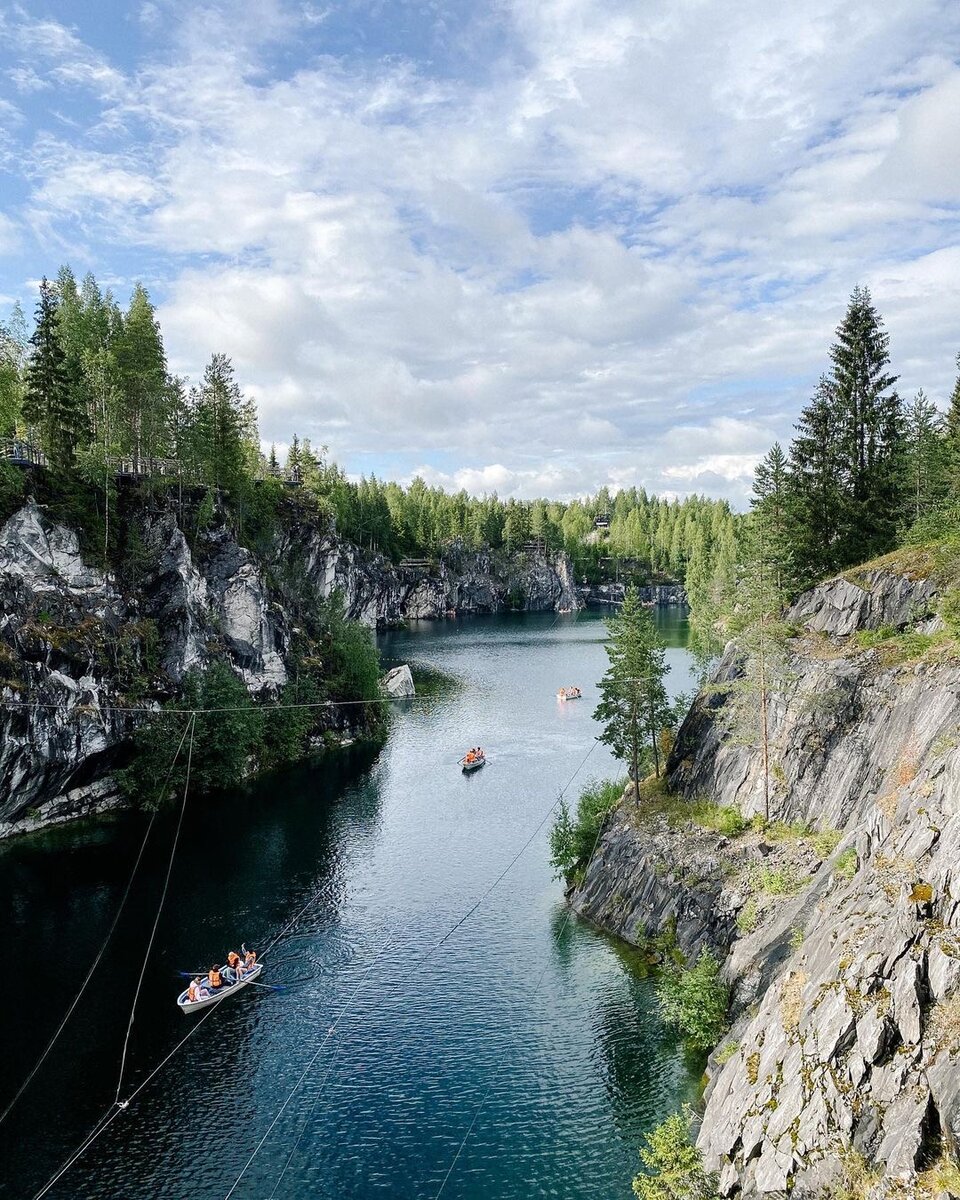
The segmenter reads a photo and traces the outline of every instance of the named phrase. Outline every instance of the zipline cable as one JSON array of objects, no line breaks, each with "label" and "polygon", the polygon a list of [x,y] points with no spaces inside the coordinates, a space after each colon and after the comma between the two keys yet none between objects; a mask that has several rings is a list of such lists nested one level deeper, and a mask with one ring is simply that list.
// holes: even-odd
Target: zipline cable
[{"label": "zipline cable", "polygon": [[[0,1125],[5,1120],[35,1076],[58,1040],[90,982],[116,929],[128,899],[160,807],[159,802],[153,809],[138,853],[112,921],[101,946],[57,1029],[28,1075],[0,1115]],[[177,759],[183,746],[190,723],[188,719],[178,747],[173,757],[164,782],[163,791],[165,791]]]},{"label": "zipline cable", "polygon": [[332,1073],[342,1046],[341,1041],[334,1050],[331,1060],[324,1075],[321,1080],[317,1094],[304,1122],[299,1135],[290,1151],[278,1178],[267,1200],[274,1200],[284,1177],[296,1152],[299,1147],[308,1128],[323,1092],[324,1086]]},{"label": "zipline cable", "polygon": [[[407,979],[420,967],[464,924],[499,885],[528,848],[563,798],[565,792],[572,784],[599,743],[596,738],[552,804],[517,853],[503,870],[466,912],[422,955],[415,961],[407,974]],[[309,1073],[323,1049],[341,1022],[364,980],[383,952],[396,938],[396,932],[381,949],[334,1022],[281,1105],[270,1124],[223,1200],[230,1200],[240,1183],[243,1176],[254,1160],[291,1100]]]},{"label": "zipline cable", "polygon": [[193,1024],[190,1030],[140,1083],[126,1100],[114,1103],[100,1119],[78,1148],[47,1182],[34,1196],[31,1200],[41,1200],[86,1151],[89,1147],[135,1099],[178,1052],[215,1010],[225,997],[218,997]]},{"label": "zipline cable", "polygon": [[[481,1115],[493,1085],[496,1080],[499,1067],[495,1064],[494,1071],[489,1080],[471,1121],[460,1142],[455,1154],[433,1200],[441,1200],[442,1194]],[[584,872],[588,869],[599,843],[605,823],[601,820],[593,845],[585,863]],[[569,923],[572,910],[568,903],[563,920],[555,937],[555,942],[558,946]],[[550,965],[549,960],[544,966],[531,995],[531,1002],[536,997]],[[502,1063],[502,1057],[497,1063]]]},{"label": "zipline cable", "polygon": [[115,1103],[119,1103],[129,1043],[140,993],[168,890],[184,817],[189,790],[196,718],[194,714],[188,723],[189,739],[183,798],[171,848],[162,890],[145,954],[142,960],[140,972],[131,1008],[124,1041],[115,1098]]}]

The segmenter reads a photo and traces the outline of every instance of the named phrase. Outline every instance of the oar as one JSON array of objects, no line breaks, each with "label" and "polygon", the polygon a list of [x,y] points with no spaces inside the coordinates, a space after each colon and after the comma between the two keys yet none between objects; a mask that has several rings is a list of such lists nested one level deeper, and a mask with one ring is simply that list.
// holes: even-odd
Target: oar
[{"label": "oar", "polygon": [[[287,991],[287,987],[282,985],[275,985],[260,983],[254,980],[248,980],[244,981],[242,979],[237,982],[245,982],[247,985],[261,987],[279,992]],[[207,972],[187,972],[179,971],[175,974],[185,978],[193,978],[199,976],[206,976]]]}]

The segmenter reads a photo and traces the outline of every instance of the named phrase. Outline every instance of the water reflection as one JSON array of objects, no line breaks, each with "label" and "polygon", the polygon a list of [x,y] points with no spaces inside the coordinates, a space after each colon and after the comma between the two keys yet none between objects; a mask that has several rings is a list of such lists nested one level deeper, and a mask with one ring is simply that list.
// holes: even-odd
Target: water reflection
[{"label": "water reflection", "polygon": [[[223,1191],[228,1166],[245,1161],[334,1023],[345,1014],[238,1189],[237,1196],[269,1196],[289,1157],[280,1197],[415,1200],[435,1193],[486,1090],[490,1095],[445,1191],[446,1200],[518,1200],[561,1195],[567,1200],[628,1200],[640,1133],[676,1105],[688,1086],[688,1066],[654,1015],[651,986],[608,941],[575,920],[565,927],[561,889],[548,866],[547,824],[471,918],[458,927],[428,961],[416,965],[510,863],[594,742],[595,685],[605,666],[602,623],[583,616],[509,618],[445,624],[386,638],[391,658],[421,657],[463,681],[459,689],[404,708],[379,755],[359,747],[279,774],[227,798],[189,806],[173,881],[133,1038],[129,1079],[140,1079],[183,1035],[187,1019],[174,1007],[178,971],[202,966],[242,938],[261,944],[317,892],[318,896],[269,962],[269,978],[291,985],[283,995],[249,989],[217,1010],[161,1077],[93,1148],[52,1196],[131,1200]],[[65,1008],[66,981],[87,968],[108,925],[144,826],[130,818],[0,846],[0,911],[11,912],[9,951],[36,992],[29,1015],[12,987],[0,997],[0,1021],[11,1031],[0,1096],[12,1092]],[[0,1195],[18,1197],[36,1190],[112,1099],[126,1013],[157,899],[171,826],[165,821],[94,991],[23,1104],[0,1132]],[[682,625],[672,613],[674,690],[689,686]],[[491,754],[485,770],[464,778],[457,762],[465,747],[480,742]],[[605,747],[594,747],[585,776],[620,773]],[[570,681],[584,686],[585,700],[558,707],[555,688]]]}]

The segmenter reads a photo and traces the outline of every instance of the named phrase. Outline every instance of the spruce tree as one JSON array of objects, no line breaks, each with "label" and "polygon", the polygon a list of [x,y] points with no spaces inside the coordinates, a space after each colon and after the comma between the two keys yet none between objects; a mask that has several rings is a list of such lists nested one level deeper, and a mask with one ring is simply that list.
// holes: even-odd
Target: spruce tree
[{"label": "spruce tree", "polygon": [[26,369],[26,384],[23,402],[23,415],[26,422],[35,429],[52,466],[71,468],[75,462],[76,450],[86,433],[86,414],[79,396],[70,386],[65,354],[60,338],[57,298],[53,285],[44,277],[40,286],[40,294],[36,311],[36,328],[29,342],[33,348]]},{"label": "spruce tree", "polygon": [[753,509],[764,525],[768,556],[778,590],[785,595],[792,587],[792,554],[790,542],[790,483],[787,457],[779,443],[776,443],[756,468],[753,486]]},{"label": "spruce tree", "polygon": [[960,494],[960,352],[956,357],[956,365],[957,375],[951,395],[946,416],[946,428],[945,465],[948,477],[948,488],[952,497]]},{"label": "spruce tree", "polygon": [[907,514],[911,522],[919,520],[923,515],[939,505],[947,489],[947,444],[943,436],[944,420],[937,409],[920,388],[906,411],[906,457],[908,488]]},{"label": "spruce tree", "polygon": [[247,459],[244,437],[245,405],[239,386],[235,381],[231,360],[223,354],[214,354],[205,370],[202,385],[193,395],[197,455],[202,481],[219,490],[233,491],[242,483]]},{"label": "spruce tree", "polygon": [[800,584],[806,585],[834,571],[841,564],[838,545],[842,506],[841,471],[837,432],[839,418],[836,392],[830,380],[822,376],[813,398],[804,409],[796,426],[797,432],[790,447],[789,464],[789,550]]},{"label": "spruce tree", "polygon": [[839,421],[836,431],[842,501],[838,515],[837,550],[840,565],[848,565],[890,550],[895,542],[898,517],[902,510],[905,437],[902,403],[894,388],[898,377],[889,371],[889,338],[867,288],[856,287],[830,352],[832,367],[832,389]]},{"label": "spruce tree", "polygon": [[133,291],[128,309],[113,339],[123,403],[121,434],[124,453],[132,459],[135,470],[141,470],[149,457],[161,457],[169,451],[169,407],[171,395],[168,385],[165,353],[155,311],[145,288],[138,282]]},{"label": "spruce tree", "polygon": [[627,587],[621,611],[608,621],[609,638],[604,647],[610,664],[599,685],[601,699],[593,716],[604,725],[599,740],[610,746],[616,757],[629,763],[638,795],[642,764],[649,758],[653,763],[655,775],[659,776],[661,769],[660,734],[673,724],[673,711],[667,696],[664,681],[668,670],[665,659],[666,646],[655,627],[650,611],[642,605],[636,587]]}]

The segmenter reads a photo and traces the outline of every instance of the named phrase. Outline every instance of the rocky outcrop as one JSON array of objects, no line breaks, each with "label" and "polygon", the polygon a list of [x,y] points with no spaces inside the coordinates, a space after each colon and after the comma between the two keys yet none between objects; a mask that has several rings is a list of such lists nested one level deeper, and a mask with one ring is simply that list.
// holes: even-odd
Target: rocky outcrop
[{"label": "rocky outcrop", "polygon": [[[733,988],[732,1023],[723,1054],[712,1061],[699,1142],[709,1166],[720,1171],[723,1196],[766,1197],[842,1195],[879,1197],[935,1195],[926,1171],[942,1153],[954,1154],[960,1130],[960,666],[954,642],[917,633],[936,628],[937,581],[886,570],[830,582],[801,597],[787,616],[799,629],[781,673],[771,715],[771,817],[781,824],[724,838],[700,828],[723,807],[749,817],[764,811],[762,755],[727,730],[728,686],[742,670],[738,651],[731,646],[682,727],[670,764],[676,794],[663,812],[639,821],[625,806],[610,820],[573,904],[591,918],[636,942],[675,921],[678,941],[687,954],[708,943],[727,956],[724,970]],[[855,635],[888,627],[879,640]],[[855,1192],[851,1171],[863,1177]]]},{"label": "rocky outcrop", "polygon": [[383,677],[382,686],[384,694],[393,699],[401,699],[413,697],[416,693],[414,681],[408,664],[403,664],[388,671]]},{"label": "rocky outcrop", "polygon": [[513,554],[488,551],[473,551],[456,544],[444,550],[442,558],[410,566],[396,565],[381,555],[361,552],[356,546],[338,539],[331,530],[317,530],[308,524],[287,528],[278,547],[275,560],[284,570],[298,573],[320,596],[328,598],[336,591],[342,596],[348,616],[376,628],[406,620],[436,619],[451,615],[475,615],[514,611],[574,611],[580,606],[573,582],[572,567],[566,554],[541,552]]},{"label": "rocky outcrop", "polygon": [[[637,589],[641,602],[656,607],[686,606],[688,602],[686,593],[682,585],[677,583],[655,584],[642,586]],[[577,590],[583,606],[619,606],[623,601],[626,585],[619,583],[600,583],[602,584],[581,585]]]},{"label": "rocky outcrop", "polygon": [[291,504],[272,541],[258,555],[240,544],[221,515],[188,542],[174,505],[129,504],[123,518],[130,525],[129,576],[120,581],[83,558],[77,533],[54,521],[31,500],[0,528],[0,686],[4,703],[0,716],[0,836],[95,811],[118,801],[108,776],[121,763],[142,712],[177,694],[189,672],[206,668],[214,658],[226,660],[253,694],[270,698],[286,683],[292,639],[315,619],[315,601],[340,593],[348,616],[372,626],[464,613],[577,608],[570,564],[565,555],[524,554],[511,557],[452,546],[437,563],[404,567],[345,542],[312,510]]}]

